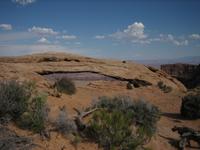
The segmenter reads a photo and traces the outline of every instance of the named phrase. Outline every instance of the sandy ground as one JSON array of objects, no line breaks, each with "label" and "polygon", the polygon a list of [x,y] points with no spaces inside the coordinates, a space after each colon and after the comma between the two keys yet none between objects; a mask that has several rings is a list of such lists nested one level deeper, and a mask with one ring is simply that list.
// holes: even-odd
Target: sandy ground
[{"label": "sandy ground", "polygon": [[[126,84],[122,82],[114,81],[102,81],[84,82],[78,81],[74,83],[76,83],[77,89],[77,93],[71,96],[62,94],[61,98],[58,98],[50,96],[48,98],[48,104],[51,109],[50,114],[50,120],[54,120],[58,114],[59,108],[65,105],[70,115],[74,115],[76,114],[73,110],[74,107],[80,109],[82,109],[90,105],[92,101],[103,95],[107,96],[126,95],[132,97],[134,100],[143,99],[159,107],[163,114],[158,124],[158,130],[156,134],[152,139],[148,146],[154,150],[173,150],[177,149],[169,144],[172,139],[178,140],[178,134],[171,131],[171,129],[174,125],[181,126],[186,126],[191,127],[195,129],[200,129],[200,120],[191,121],[182,119],[180,115],[180,109],[182,93],[177,93],[177,91],[173,91],[172,93],[164,93],[156,87],[148,87],[136,88],[132,90],[126,90]],[[64,148],[67,150],[72,150],[76,148],[70,143],[70,137],[66,138],[59,134],[55,132],[51,134],[51,138],[48,142],[47,140],[42,141],[39,135],[31,135],[34,139],[34,142],[42,146],[35,149],[60,150]],[[93,143],[87,142],[82,143],[78,144],[77,150],[95,150],[99,149],[97,145]],[[30,136],[30,132],[28,135],[27,131],[21,130],[15,127],[15,129],[19,135]],[[192,144],[195,146],[195,143]]]}]

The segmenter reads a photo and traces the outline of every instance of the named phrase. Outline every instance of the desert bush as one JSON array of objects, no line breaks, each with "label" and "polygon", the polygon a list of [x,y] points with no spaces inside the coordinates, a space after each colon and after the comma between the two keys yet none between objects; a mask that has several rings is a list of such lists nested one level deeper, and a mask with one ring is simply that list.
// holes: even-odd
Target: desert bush
[{"label": "desert bush", "polygon": [[46,98],[45,96],[37,95],[37,91],[35,89],[35,83],[33,82],[24,82],[20,83],[16,81],[12,80],[10,81],[0,82],[0,118],[11,117],[17,124],[20,127],[29,129],[35,132],[39,132],[44,129],[45,119],[47,116],[47,108],[45,102],[46,102]]},{"label": "desert bush", "polygon": [[160,114],[161,114],[159,110],[156,106],[152,105],[149,103],[143,100],[139,100],[141,101],[136,101],[134,105],[130,110],[132,113],[133,120],[136,124],[140,126],[141,131],[145,134],[146,138],[152,137],[153,135],[156,131],[156,124],[157,122],[160,118]]},{"label": "desert bush", "polygon": [[157,84],[157,85],[164,93],[168,93],[172,91],[172,87],[166,85],[161,81],[160,80]]},{"label": "desert bush", "polygon": [[91,121],[90,119],[89,125],[87,129],[87,136],[96,141],[98,144],[106,149],[113,149],[117,147],[121,147],[121,149],[125,149],[125,147],[129,147],[129,149],[134,149],[141,144],[136,137],[138,135],[133,135],[131,127],[131,118],[130,118],[125,115],[120,111],[115,110],[111,112],[108,112],[108,111],[104,109],[97,112],[93,115]]},{"label": "desert bush", "polygon": [[60,79],[59,79],[56,81],[55,86],[59,92],[63,92],[70,95],[75,94],[76,90],[76,88],[74,82],[71,80],[66,78],[62,78]]},{"label": "desert bush", "polygon": [[194,94],[196,95],[189,94],[182,98],[181,113],[181,115],[189,119],[195,119],[200,118],[200,94]]},{"label": "desert bush", "polygon": [[127,109],[128,108],[134,105],[134,102],[130,97],[126,96],[119,96],[113,97],[101,96],[103,97],[99,97],[98,100],[94,100],[91,106],[91,108],[104,108],[109,110],[113,110],[114,109],[122,111],[126,111]]},{"label": "desert bush", "polygon": [[77,129],[77,128],[73,120],[69,118],[66,107],[62,107],[60,110],[59,114],[54,125],[57,131],[61,133],[62,135],[67,136],[70,134],[76,133]]},{"label": "desert bush", "polygon": [[16,119],[27,110],[28,106],[28,103],[31,97],[33,89],[32,84],[27,82],[21,83],[20,83],[16,81],[13,80],[9,81],[4,81],[0,82],[0,117],[4,117],[4,116],[8,115],[12,117],[12,119]]},{"label": "desert bush", "polygon": [[49,110],[46,104],[46,96],[44,95],[39,95],[34,97],[29,105],[29,107],[27,111],[23,113],[19,119],[18,118],[17,124],[21,127],[25,129],[27,129],[31,130],[36,133],[41,133],[45,128],[45,123],[47,119],[48,115],[48,110]]},{"label": "desert bush", "polygon": [[94,114],[89,122],[89,125],[86,131],[86,135],[91,139],[93,139],[102,146],[106,149],[112,149],[117,147],[121,149],[134,149],[139,146],[145,144],[145,142],[149,141],[154,134],[156,130],[156,124],[160,117],[160,112],[158,108],[144,101],[134,101],[129,97],[121,96],[111,98],[107,97],[100,97],[98,101],[94,102],[91,108],[97,108],[101,109]]},{"label": "desert bush", "polygon": [[121,111],[130,115],[131,113],[134,122],[135,122],[142,124],[146,124],[148,121],[148,124],[155,124],[158,120],[160,117],[160,113],[159,109],[155,106],[149,103],[144,100],[135,101],[129,97],[128,96],[124,96],[108,97],[104,96],[102,97],[98,97],[100,98],[96,101],[94,101],[91,107],[92,108],[105,108],[109,110],[113,110],[114,109],[120,111]]}]

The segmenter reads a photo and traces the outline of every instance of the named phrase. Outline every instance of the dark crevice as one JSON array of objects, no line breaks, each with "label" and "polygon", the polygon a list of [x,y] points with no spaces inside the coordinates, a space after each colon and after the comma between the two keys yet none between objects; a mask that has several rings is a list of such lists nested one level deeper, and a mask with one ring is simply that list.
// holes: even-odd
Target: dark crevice
[{"label": "dark crevice", "polygon": [[134,85],[134,87],[138,87],[147,86],[153,85],[149,82],[144,80],[136,79],[138,78],[132,79],[130,79],[117,76],[107,75],[99,72],[93,71],[44,71],[40,72],[36,72],[39,74],[47,78],[51,79],[55,79],[63,77],[65,77],[69,78],[73,80],[94,80],[92,81],[97,80],[114,81],[116,81],[115,80],[128,82]]}]

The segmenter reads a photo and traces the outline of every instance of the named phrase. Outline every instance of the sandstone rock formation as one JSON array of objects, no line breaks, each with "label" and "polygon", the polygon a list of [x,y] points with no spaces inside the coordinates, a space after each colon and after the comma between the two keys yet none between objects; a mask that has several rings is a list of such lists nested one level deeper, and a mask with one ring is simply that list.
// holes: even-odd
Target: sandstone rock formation
[{"label": "sandstone rock formation", "polygon": [[130,82],[138,82],[142,85],[156,85],[160,81],[162,81],[169,86],[176,90],[185,91],[185,87],[181,83],[175,79],[159,70],[157,71],[153,71],[147,67],[143,65],[129,62],[130,63],[124,63],[120,61],[114,60],[109,60],[97,59],[75,55],[62,53],[44,53],[42,54],[37,54],[18,57],[4,57],[0,58],[0,66],[1,70],[0,75],[0,79],[20,79],[18,80],[34,79],[37,83],[42,85],[45,81],[42,75],[46,75],[56,73],[78,73],[85,72],[98,74],[113,78],[117,80]]},{"label": "sandstone rock formation", "polygon": [[166,65],[161,65],[161,70],[165,71],[167,73],[172,76],[176,78],[180,81],[188,88],[194,88],[198,86],[199,84],[200,86],[200,65],[184,64],[164,64]]}]

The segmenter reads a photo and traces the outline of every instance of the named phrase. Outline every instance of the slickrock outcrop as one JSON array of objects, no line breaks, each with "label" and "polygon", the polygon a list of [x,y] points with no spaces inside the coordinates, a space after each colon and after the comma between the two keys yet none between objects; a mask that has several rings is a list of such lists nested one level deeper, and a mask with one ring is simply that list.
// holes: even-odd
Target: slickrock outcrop
[{"label": "slickrock outcrop", "polygon": [[169,86],[176,90],[185,91],[185,87],[178,81],[170,76],[160,71],[153,71],[147,67],[143,65],[129,62],[130,63],[123,63],[122,61],[114,60],[97,59],[75,55],[63,53],[45,53],[41,54],[37,54],[17,57],[4,57],[0,58],[0,66],[1,70],[0,75],[0,79],[17,79],[21,80],[28,79],[33,79],[40,83],[45,82],[43,75],[55,73],[84,72],[89,72],[99,74],[116,79],[117,80],[130,82],[128,81],[135,81],[142,85],[156,85],[160,81],[162,81]]}]

